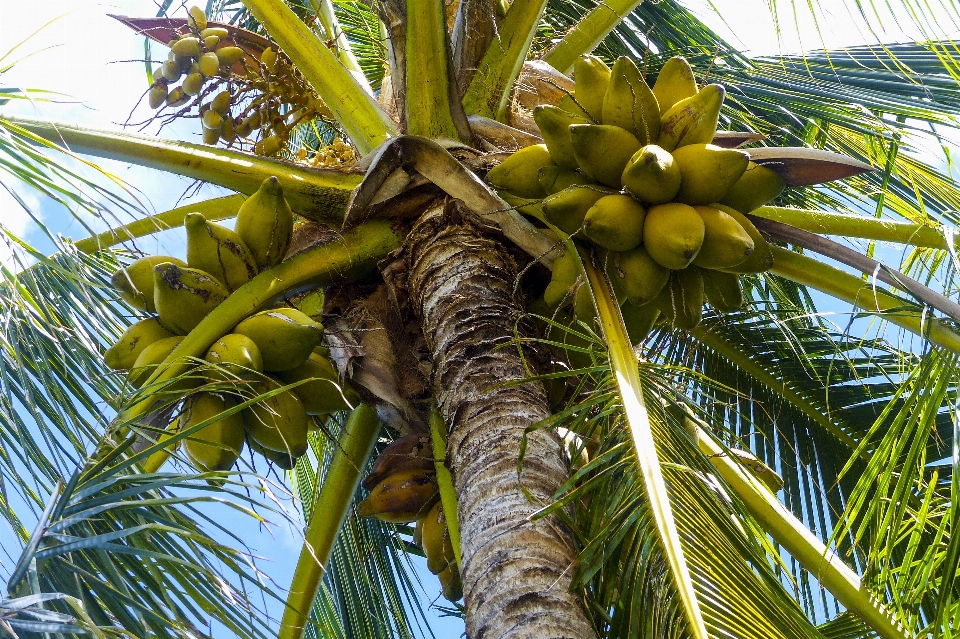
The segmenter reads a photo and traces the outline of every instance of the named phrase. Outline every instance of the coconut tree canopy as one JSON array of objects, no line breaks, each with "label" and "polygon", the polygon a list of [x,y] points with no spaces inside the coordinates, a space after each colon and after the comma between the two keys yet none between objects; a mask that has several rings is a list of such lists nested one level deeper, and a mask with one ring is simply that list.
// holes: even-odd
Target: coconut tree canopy
[{"label": "coconut tree canopy", "polygon": [[[214,622],[237,637],[409,637],[427,633],[408,556],[422,554],[469,637],[952,637],[958,617],[960,455],[954,412],[960,308],[951,298],[959,191],[951,174],[918,148],[957,127],[956,42],[938,39],[769,57],[744,56],[675,0],[602,3],[478,0],[286,4],[281,0],[246,0],[183,10],[164,3],[157,17],[113,17],[170,53],[149,75],[143,96],[158,123],[196,120],[204,144],[0,114],[2,169],[35,189],[85,212],[140,209],[132,190],[105,189],[58,157],[119,159],[235,191],[60,244],[49,257],[18,241],[35,263],[6,275],[0,410],[1,513],[18,539],[0,615],[5,631],[70,635],[196,637]],[[270,583],[231,523],[243,517],[288,519],[305,529],[291,584]],[[866,28],[907,13],[922,31],[957,18],[955,9],[903,2],[885,10],[844,2]],[[137,254],[125,244],[183,224],[188,235],[187,260]],[[4,88],[4,101],[44,97],[28,90]],[[897,263],[878,241],[909,248]],[[280,620],[268,616],[265,596],[283,604]],[[844,324],[823,315],[834,308],[851,309]]]}]

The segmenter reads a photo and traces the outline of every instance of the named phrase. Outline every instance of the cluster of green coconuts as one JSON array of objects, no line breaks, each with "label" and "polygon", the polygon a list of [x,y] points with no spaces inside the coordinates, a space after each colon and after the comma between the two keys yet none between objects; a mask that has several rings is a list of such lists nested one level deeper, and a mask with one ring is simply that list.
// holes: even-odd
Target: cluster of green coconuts
[{"label": "cluster of green coconuts", "polygon": [[[583,251],[595,244],[619,301],[634,343],[643,339],[658,319],[688,330],[699,325],[704,299],[719,312],[732,312],[742,305],[740,274],[770,270],[774,260],[767,242],[744,214],[779,197],[786,185],[784,179],[772,169],[753,163],[745,151],[713,145],[725,89],[718,83],[699,88],[689,63],[681,57],[669,59],[651,89],[632,60],[621,56],[610,69],[596,56],[584,56],[574,65],[575,90],[556,105],[539,105],[532,114],[545,143],[521,148],[488,172],[487,179],[508,203],[572,236]],[[543,299],[551,310],[571,303],[578,317],[591,317],[595,312],[587,289],[578,285],[578,259],[569,251],[558,259]]]},{"label": "cluster of green coconuts", "polygon": [[[307,431],[319,425],[314,416],[347,409],[359,399],[340,378],[323,345],[323,326],[309,315],[293,307],[279,305],[244,319],[228,334],[221,336],[205,354],[205,364],[194,363],[195,372],[170,385],[155,388],[185,399],[171,431],[190,429],[229,410],[243,400],[275,392],[249,407],[216,420],[181,440],[186,454],[197,468],[204,471],[227,470],[234,465],[246,444],[282,469],[290,469],[307,450]],[[270,177],[239,209],[234,230],[209,222],[199,212],[186,215],[187,262],[168,256],[145,256],[117,272],[111,282],[126,303],[151,315],[133,324],[105,354],[105,362],[111,369],[127,371],[127,381],[135,388],[142,388],[185,338],[214,309],[257,274],[281,262],[290,244],[294,217],[276,177]],[[276,390],[298,382],[292,389]]]},{"label": "cluster of green coconuts", "polygon": [[[168,59],[153,71],[154,81],[147,94],[148,105],[153,109],[184,106],[193,98],[197,98],[204,144],[215,145],[221,140],[229,147],[239,138],[249,138],[256,135],[260,138],[254,145],[254,152],[259,155],[274,155],[284,148],[295,125],[330,113],[326,106],[285,58],[270,46],[261,52],[258,64],[248,64],[249,56],[242,48],[224,44],[232,37],[225,27],[207,25],[207,17],[199,7],[193,6],[188,10],[187,31],[170,42]],[[233,66],[242,61],[244,74],[234,73]]]}]

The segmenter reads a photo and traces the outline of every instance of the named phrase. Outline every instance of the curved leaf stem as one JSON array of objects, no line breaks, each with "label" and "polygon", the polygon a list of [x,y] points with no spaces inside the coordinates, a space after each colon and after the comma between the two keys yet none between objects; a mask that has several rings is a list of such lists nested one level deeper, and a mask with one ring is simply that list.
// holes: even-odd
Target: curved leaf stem
[{"label": "curved leaf stem", "polygon": [[[416,98],[407,102],[405,110],[407,134],[427,137],[469,141],[471,136],[457,91],[450,57],[443,0],[406,0],[406,42],[405,51],[406,95]],[[461,128],[457,127],[457,120],[461,122]]]},{"label": "curved leaf stem", "polygon": [[335,41],[339,60],[354,77],[360,86],[368,93],[372,95],[373,91],[365,76],[345,31],[337,19],[332,0],[310,0],[314,10],[322,25],[327,39]]},{"label": "curved leaf stem", "polygon": [[546,6],[546,0],[514,0],[482,59],[463,98],[463,107],[468,115],[479,115],[505,122],[509,113],[512,89],[521,69],[531,43],[539,25],[540,18]]},{"label": "curved leaf stem", "polygon": [[350,192],[362,181],[362,174],[330,169],[313,169],[282,161],[230,150],[130,133],[95,129],[54,121],[18,117],[5,120],[43,138],[67,147],[72,151],[132,163],[197,179],[249,195],[255,193],[265,179],[275,176],[279,179],[289,204],[299,214],[318,221],[340,225]]},{"label": "curved leaf stem", "polygon": [[813,533],[777,500],[773,493],[745,471],[712,437],[707,430],[698,425],[695,433],[698,445],[733,491],[742,501],[751,515],[767,533],[817,579],[838,601],[868,624],[883,639],[905,639],[909,636],[890,613],[861,583],[859,576],[851,569]]},{"label": "curved leaf stem", "polygon": [[453,483],[452,476],[446,465],[446,426],[439,411],[435,406],[431,408],[429,419],[435,466],[437,474],[442,506],[456,561],[458,566],[462,566],[462,561],[457,503],[457,498]]},{"label": "curved leaf stem", "polygon": [[372,94],[366,92],[351,73],[282,0],[242,0],[244,4],[279,45],[331,110],[362,154],[367,154],[388,139],[400,133],[398,126],[380,106]]},{"label": "curved leaf stem", "polygon": [[[611,367],[623,405],[626,422],[631,434],[638,464],[641,471],[651,511],[671,574],[684,608],[691,636],[695,639],[708,639],[708,635],[698,599],[684,554],[661,467],[647,410],[644,404],[639,372],[639,363],[630,341],[614,294],[605,276],[588,261],[581,261],[582,269],[593,295],[609,354]],[[567,250],[576,250],[568,239]]]},{"label": "curved leaf stem", "polygon": [[341,436],[313,507],[304,542],[293,577],[277,639],[301,639],[309,622],[309,617],[334,546],[340,530],[360,481],[360,476],[372,452],[380,430],[380,422],[375,409],[366,404],[361,404],[352,411]]},{"label": "curved leaf stem", "polygon": [[750,216],[779,222],[818,234],[860,238],[874,240],[887,241],[927,248],[948,249],[947,243],[942,230],[928,225],[879,219],[862,216],[833,213],[823,211],[764,206],[750,212]]},{"label": "curved leaf stem", "polygon": [[911,295],[928,306],[945,314],[954,320],[960,322],[960,305],[922,284],[918,281],[867,256],[861,254],[841,244],[815,234],[784,224],[769,220],[756,219],[757,227],[772,237],[787,241],[825,256],[858,270],[869,276],[874,276],[881,281]]},{"label": "curved leaf stem", "polygon": [[193,212],[201,213],[207,221],[217,221],[235,217],[240,207],[246,198],[242,195],[236,194],[190,204],[140,219],[99,234],[76,241],[74,245],[80,252],[91,253],[139,238],[182,226],[187,214]]},{"label": "curved leaf stem", "polygon": [[815,289],[847,302],[864,311],[880,315],[886,320],[953,352],[960,354],[960,335],[941,320],[924,315],[906,301],[872,285],[855,276],[811,258],[776,246],[770,246],[774,253],[774,265],[770,272]]},{"label": "curved leaf stem", "polygon": [[592,52],[607,35],[632,11],[644,0],[609,0],[600,3],[586,15],[555,45],[543,56],[543,60],[564,74],[570,72],[576,60],[582,55]]},{"label": "curved leaf stem", "polygon": [[[532,257],[551,269],[557,253],[558,242],[553,232],[538,228],[521,215],[515,207],[505,201],[492,189],[437,142],[423,137],[404,135],[382,146],[372,159],[365,183],[358,190],[350,209],[360,210],[360,219],[384,179],[395,169],[403,165],[408,165],[449,195],[459,200],[485,224],[496,224],[504,235]],[[378,177],[379,183],[367,185],[366,180]],[[344,224],[348,227],[354,224],[350,214]]]}]

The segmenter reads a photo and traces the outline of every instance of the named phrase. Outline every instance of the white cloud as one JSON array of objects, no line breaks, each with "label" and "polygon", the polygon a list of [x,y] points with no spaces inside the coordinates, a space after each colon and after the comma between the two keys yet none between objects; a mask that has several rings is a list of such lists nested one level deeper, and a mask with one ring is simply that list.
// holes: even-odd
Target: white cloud
[{"label": "white cloud", "polygon": [[[144,54],[143,39],[115,20],[107,16],[108,13],[150,17],[156,14],[156,5],[148,0],[127,0],[113,3],[77,5],[63,0],[48,0],[24,3],[17,0],[0,0],[0,41],[7,47],[19,42],[51,20],[61,17],[35,35],[12,56],[14,60],[32,52],[39,52],[22,60],[2,78],[5,85],[37,86],[69,95],[83,103],[44,108],[45,112],[55,113],[58,118],[93,124],[121,123],[127,119],[136,98],[147,86],[143,62]],[[155,47],[154,55],[163,57],[162,47]]]},{"label": "white cloud", "polygon": [[[3,85],[40,88],[69,95],[77,102],[68,104],[30,103],[9,103],[1,109],[5,114],[41,117],[77,123],[96,128],[119,130],[128,117],[133,122],[147,119],[152,112],[137,101],[147,86],[144,64],[144,39],[106,14],[151,17],[157,13],[157,4],[150,0],[117,0],[107,3],[78,5],[68,0],[47,0],[27,4],[17,0],[0,0],[0,55],[54,18],[61,17],[32,37],[11,57],[16,60],[31,52],[39,52],[19,62],[0,79]],[[222,195],[227,191],[206,185],[195,193],[192,180],[121,162],[96,158],[88,159],[139,189],[132,194],[152,214],[190,202]],[[72,215],[56,206],[51,206],[49,220],[55,231],[74,239],[85,237],[89,232]],[[176,255],[182,252],[182,241],[174,234],[142,240],[137,246],[144,250]],[[163,137],[199,141],[196,121],[174,123],[162,131]],[[89,226],[97,231],[130,221],[130,217],[111,210],[101,219],[84,217]],[[112,186],[105,177],[78,162],[62,157],[67,166],[99,184]],[[163,60],[166,55],[166,48],[154,43],[152,56]]]}]

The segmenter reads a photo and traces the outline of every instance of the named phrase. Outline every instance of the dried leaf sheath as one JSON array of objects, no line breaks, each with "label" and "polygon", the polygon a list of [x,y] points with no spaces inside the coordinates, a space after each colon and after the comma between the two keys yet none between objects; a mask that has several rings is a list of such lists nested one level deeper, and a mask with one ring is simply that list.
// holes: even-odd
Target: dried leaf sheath
[{"label": "dried leaf sheath", "polygon": [[424,334],[434,361],[433,382],[439,406],[449,431],[448,460],[457,490],[462,552],[466,563],[461,567],[466,605],[473,612],[467,619],[467,636],[488,639],[529,638],[579,639],[596,636],[576,596],[569,592],[577,552],[567,531],[553,518],[531,522],[529,517],[545,504],[567,476],[559,442],[550,431],[537,431],[529,435],[521,479],[524,488],[538,503],[531,503],[520,489],[516,470],[521,443],[525,429],[550,415],[542,385],[534,383],[503,388],[503,383],[529,376],[515,348],[504,346],[512,337],[516,320],[522,312],[513,295],[515,265],[493,240],[483,237],[469,224],[451,221],[440,206],[425,214],[410,234],[406,245],[411,300],[422,318]]}]

